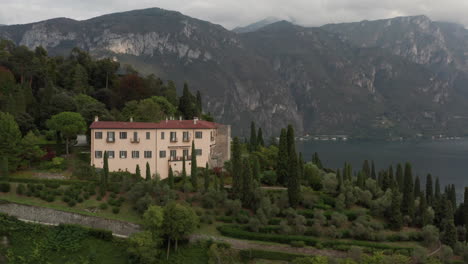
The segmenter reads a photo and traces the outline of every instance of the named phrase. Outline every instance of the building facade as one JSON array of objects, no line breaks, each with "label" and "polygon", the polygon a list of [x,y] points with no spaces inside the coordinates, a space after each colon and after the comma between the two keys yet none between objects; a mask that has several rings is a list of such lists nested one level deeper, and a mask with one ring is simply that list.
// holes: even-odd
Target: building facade
[{"label": "building facade", "polygon": [[99,121],[97,117],[90,127],[91,131],[91,164],[98,168],[103,168],[104,152],[108,153],[109,171],[127,171],[134,173],[138,164],[143,178],[146,174],[146,162],[150,167],[151,175],[159,174],[161,179],[167,178],[170,166],[175,175],[180,174],[182,170],[183,157],[185,157],[187,175],[190,175],[192,144],[194,142],[197,162],[198,167],[204,167],[207,162],[210,167],[222,167],[225,161],[230,160],[230,126],[196,119],[192,120],[167,120],[156,123]]}]

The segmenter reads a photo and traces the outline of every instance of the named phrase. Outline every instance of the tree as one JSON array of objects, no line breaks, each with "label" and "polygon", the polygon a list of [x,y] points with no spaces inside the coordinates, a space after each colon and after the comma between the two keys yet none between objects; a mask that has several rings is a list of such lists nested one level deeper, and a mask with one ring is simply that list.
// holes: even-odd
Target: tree
[{"label": "tree", "polygon": [[294,129],[290,124],[287,131],[288,153],[289,160],[288,163],[288,191],[289,205],[294,208],[298,206],[300,202],[301,197],[300,190],[300,181],[298,175],[297,155],[295,147]]},{"label": "tree", "polygon": [[371,170],[369,165],[369,161],[367,160],[365,160],[363,164],[362,171],[364,174],[364,180],[368,178],[369,177],[371,177]]},{"label": "tree", "polygon": [[251,124],[251,128],[250,143],[249,148],[251,152],[256,151],[258,145],[256,131],[255,124],[252,120]]},{"label": "tree", "polygon": [[167,86],[166,85],[163,89],[163,96],[173,105],[177,107],[179,102],[178,101],[177,92],[176,87],[174,81],[170,80],[169,79]]},{"label": "tree", "polygon": [[23,138],[21,141],[21,155],[22,159],[28,162],[28,164],[37,161],[47,153],[39,147],[39,138],[31,131],[29,131]]},{"label": "tree", "polygon": [[239,140],[236,136],[233,140],[232,147],[232,160],[231,164],[232,178],[232,192],[233,190],[234,197],[240,198],[242,185],[242,169],[241,152],[241,148]]},{"label": "tree", "polygon": [[167,258],[169,257],[171,242],[172,240],[175,241],[175,250],[177,251],[178,244],[178,240],[188,235],[195,230],[198,223],[198,218],[193,209],[187,206],[174,202],[170,202],[165,206],[164,210],[164,214],[163,229],[168,238],[167,254]]},{"label": "tree", "polygon": [[404,182],[403,169],[402,165],[400,163],[397,165],[396,176],[396,181],[398,185],[399,189],[399,190],[402,194],[403,190]]},{"label": "tree", "polygon": [[[204,191],[207,192],[208,192],[209,188],[210,181],[209,178],[210,178],[209,175],[208,163],[207,162],[205,167],[204,174]],[[217,188],[216,184],[215,187],[216,188]]]},{"label": "tree", "polygon": [[61,133],[61,134],[66,140],[66,154],[69,155],[69,143],[70,139],[75,138],[80,133],[84,133],[86,130],[86,123],[83,118],[79,113],[71,112],[63,112],[56,115],[52,116],[52,118],[47,121],[47,125],[49,129],[54,130]]},{"label": "tree", "polygon": [[197,114],[197,104],[196,99],[190,92],[188,86],[189,85],[185,82],[184,84],[183,93],[181,97],[179,99],[179,111],[184,115],[182,116],[186,119],[193,119]]},{"label": "tree", "polygon": [[0,179],[7,180],[9,176],[8,158],[9,157],[3,156],[0,161],[1,168],[0,169]]},{"label": "tree", "polygon": [[143,215],[143,224],[144,228],[152,233],[154,238],[157,239],[162,235],[162,231],[161,228],[163,224],[164,216],[164,211],[162,207],[153,205],[150,205]]},{"label": "tree", "polygon": [[[463,220],[465,228],[468,231],[468,187],[465,187],[464,193],[464,197],[463,210]],[[468,232],[467,233],[467,241],[468,239]]]},{"label": "tree", "polygon": [[8,113],[0,112],[0,157],[6,158],[8,162],[8,168],[11,170],[15,170],[18,164],[19,158],[18,158],[21,140],[21,133],[17,124],[13,116]]},{"label": "tree", "polygon": [[141,177],[141,172],[139,164],[136,165],[135,174],[139,180]]},{"label": "tree", "polygon": [[304,160],[302,154],[302,152],[299,152],[298,163],[298,177],[300,181],[302,181],[304,177]]},{"label": "tree", "polygon": [[168,181],[168,182],[170,189],[173,189],[174,187],[174,178],[173,171],[171,166],[169,166]]},{"label": "tree", "polygon": [[440,186],[439,177],[436,177],[435,184],[434,199],[436,200],[440,200],[441,196]]},{"label": "tree", "polygon": [[289,157],[288,150],[287,133],[285,129],[281,129],[281,132],[279,142],[279,148],[276,167],[277,175],[278,182],[283,185],[287,184],[286,183],[288,171],[288,163]]},{"label": "tree", "polygon": [[430,206],[434,205],[433,204],[434,195],[433,186],[432,175],[430,174],[428,174],[426,178],[426,191],[425,191],[427,203]]},{"label": "tree", "polygon": [[148,181],[152,180],[151,179],[151,175],[150,166],[148,162],[146,164],[146,176],[145,180]]},{"label": "tree", "polygon": [[441,242],[453,248],[455,244],[457,241],[457,231],[454,222],[454,217],[453,213],[452,204],[449,200],[445,199],[444,210],[444,218],[442,221],[442,227]]},{"label": "tree", "polygon": [[74,71],[73,80],[73,88],[74,92],[79,93],[86,94],[88,90],[88,75],[86,70],[82,65],[78,63],[75,67]]},{"label": "tree", "polygon": [[[315,152],[312,156],[312,160],[313,164],[315,164],[319,169],[323,169],[323,166],[321,161],[317,152]],[[348,175],[351,177],[351,174]]]},{"label": "tree", "polygon": [[377,180],[375,169],[374,161],[372,161],[371,164],[371,173],[370,177],[375,180]]},{"label": "tree", "polygon": [[193,187],[196,192],[198,188],[198,171],[196,153],[194,141],[192,141],[191,158],[191,182]]},{"label": "tree", "polygon": [[182,160],[182,169],[181,176],[183,185],[185,185],[186,179],[187,178],[186,167],[185,155],[183,155]]},{"label": "tree", "polygon": [[400,208],[401,199],[400,201],[400,195],[397,189],[393,189],[395,190],[392,190],[392,199],[390,211],[389,216],[390,226],[393,228],[391,229],[400,230],[403,224],[403,220],[401,211]]},{"label": "tree", "polygon": [[254,181],[260,182],[260,165],[258,157],[254,155],[251,155],[251,160],[252,172],[252,176]]},{"label": "tree", "polygon": [[242,188],[242,195],[241,197],[242,205],[247,208],[252,208],[254,199],[254,187],[252,173],[251,164],[248,158],[246,156],[244,159],[243,157],[243,161],[242,180],[243,185]]},{"label": "tree", "polygon": [[149,264],[156,263],[159,258],[160,251],[158,250],[161,245],[162,239],[155,240],[152,233],[149,231],[142,231],[144,232],[139,232],[131,235],[128,241],[127,251],[129,255],[136,259],[137,263],[145,264]]},{"label": "tree", "polygon": [[196,103],[198,115],[201,115],[203,111],[202,110],[202,98],[201,94],[199,90],[197,90],[196,97]]},{"label": "tree", "polygon": [[108,158],[108,154],[106,150],[104,153],[103,170],[101,178],[100,190],[101,196],[103,196],[107,190],[108,179],[109,173]]},{"label": "tree", "polygon": [[257,145],[263,147],[265,146],[265,141],[264,143],[262,128],[260,127],[258,128],[257,141]]},{"label": "tree", "polygon": [[419,176],[416,176],[415,182],[414,185],[414,192],[413,190],[414,197],[419,197],[421,194],[421,187],[420,180]]},{"label": "tree", "polygon": [[404,180],[403,193],[403,198],[401,208],[402,212],[404,215],[408,215],[412,220],[414,216],[414,187],[413,189],[414,184],[412,176],[412,172],[411,165],[410,163],[406,163],[405,166]]}]

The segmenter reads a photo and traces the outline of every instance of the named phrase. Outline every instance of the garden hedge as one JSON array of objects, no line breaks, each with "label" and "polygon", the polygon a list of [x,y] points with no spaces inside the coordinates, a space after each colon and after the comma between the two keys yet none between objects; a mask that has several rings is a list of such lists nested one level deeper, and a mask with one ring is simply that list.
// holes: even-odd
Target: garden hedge
[{"label": "garden hedge", "polygon": [[81,184],[86,185],[90,183],[93,183],[93,181],[73,180],[67,180],[51,179],[47,179],[27,178],[22,178],[10,177],[8,182],[26,183],[30,183],[50,185],[58,185],[56,184],[62,185],[66,185]]},{"label": "garden hedge", "polygon": [[250,249],[246,250],[241,250],[239,253],[242,259],[245,261],[256,259],[276,260],[283,261],[292,261],[296,258],[299,258],[306,257],[306,255],[297,254],[281,252],[269,251],[259,250],[253,249]]}]

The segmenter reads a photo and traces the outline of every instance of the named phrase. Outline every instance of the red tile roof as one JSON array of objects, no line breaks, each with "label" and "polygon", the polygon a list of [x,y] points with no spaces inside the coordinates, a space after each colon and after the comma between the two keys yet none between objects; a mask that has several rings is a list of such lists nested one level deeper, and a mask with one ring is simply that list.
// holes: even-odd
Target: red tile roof
[{"label": "red tile roof", "polygon": [[202,120],[198,120],[195,125],[194,120],[164,120],[158,123],[140,122],[126,122],[104,121],[99,121],[93,122],[90,126],[91,129],[212,129],[217,128],[218,124],[213,122],[210,122]]}]

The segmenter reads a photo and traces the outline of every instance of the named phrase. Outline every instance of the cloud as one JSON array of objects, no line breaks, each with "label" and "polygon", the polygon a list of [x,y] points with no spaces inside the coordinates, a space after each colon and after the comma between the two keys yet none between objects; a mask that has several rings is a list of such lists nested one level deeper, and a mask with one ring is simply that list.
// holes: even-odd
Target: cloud
[{"label": "cloud", "polygon": [[446,21],[458,23],[468,26],[468,1],[456,0],[378,0],[291,0],[287,1],[281,0],[180,0],[80,0],[2,0],[0,12],[0,24],[17,24],[28,23],[58,17],[67,17],[81,20],[109,13],[152,7],[158,7],[171,10],[176,10],[193,17],[209,21],[213,23],[220,24],[229,29],[241,25],[245,25],[269,17],[276,17],[282,19],[292,20],[299,24],[311,26],[317,26],[329,23],[347,22],[388,18],[399,16],[419,15],[424,14],[437,21]]}]

